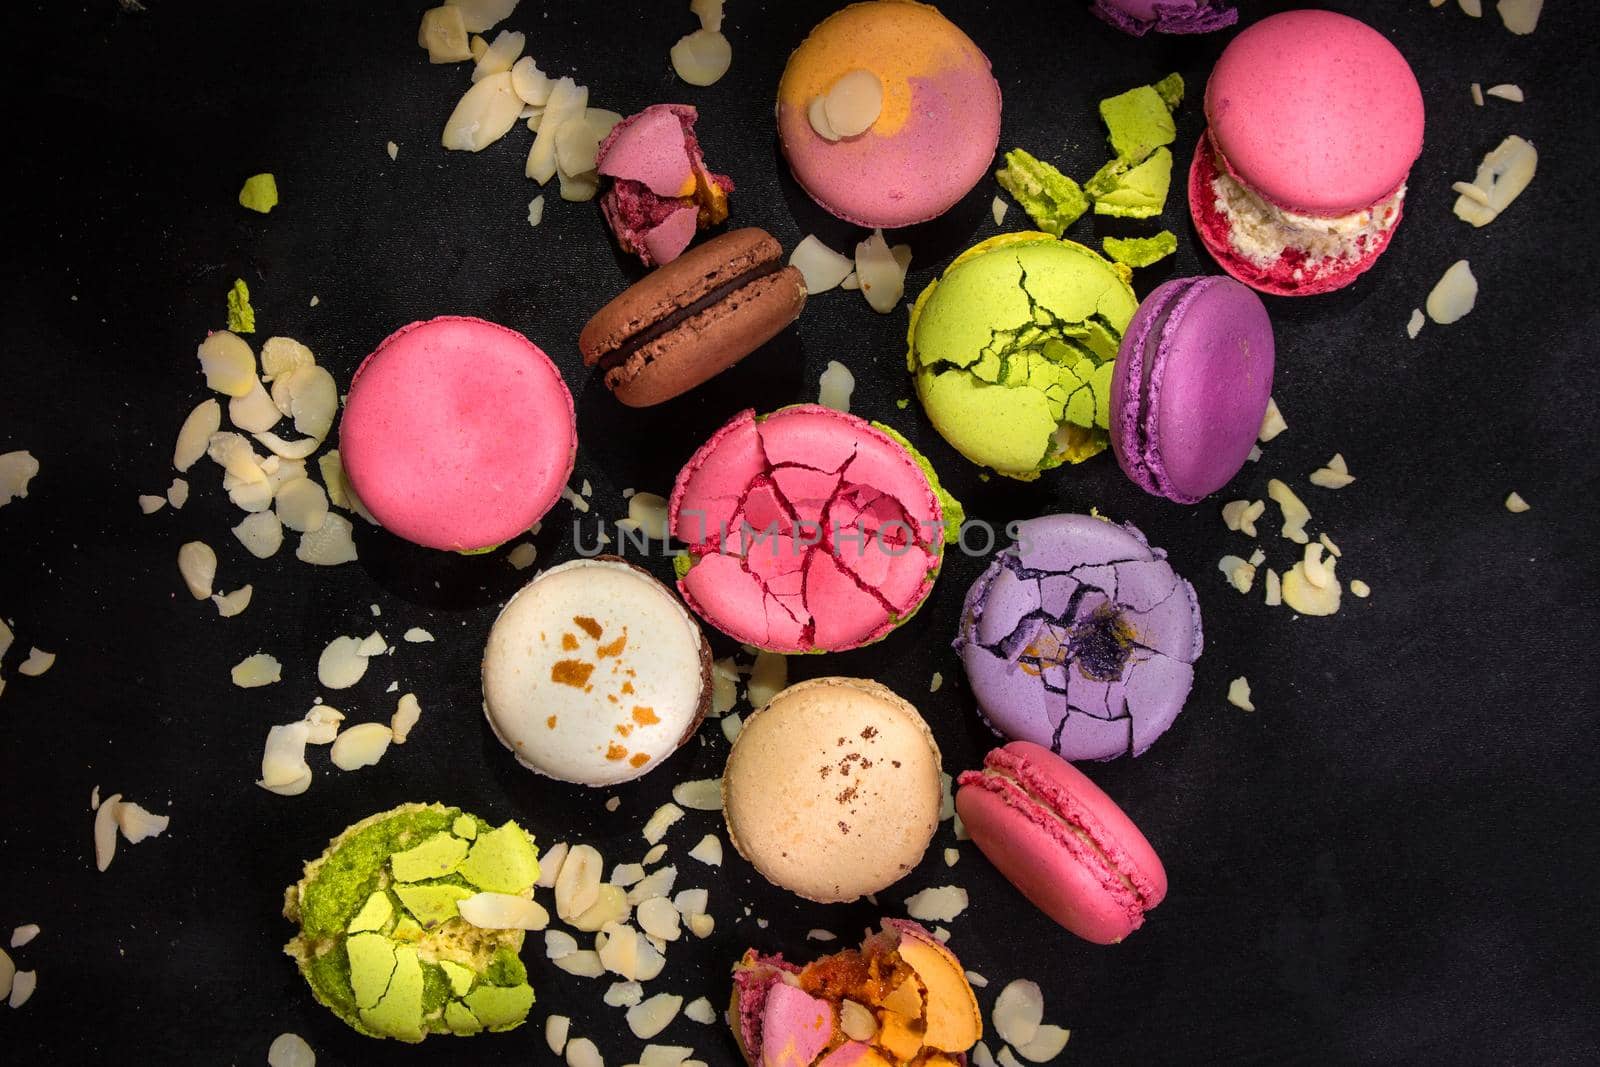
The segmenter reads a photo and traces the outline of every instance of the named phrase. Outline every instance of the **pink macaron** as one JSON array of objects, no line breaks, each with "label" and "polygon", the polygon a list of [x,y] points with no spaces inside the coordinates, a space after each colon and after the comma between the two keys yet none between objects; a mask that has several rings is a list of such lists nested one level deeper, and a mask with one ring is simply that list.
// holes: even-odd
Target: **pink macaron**
[{"label": "pink macaron", "polygon": [[983,770],[962,773],[955,806],[971,837],[988,859],[1037,907],[1074,934],[1101,945],[1119,942],[1143,924],[1145,913],[1159,905],[1167,891],[1167,876],[1157,855],[1134,823],[1102,790],[1069,763],[1037,744],[1018,740],[988,753]]},{"label": "pink macaron", "polygon": [[[926,221],[946,212],[986,176],[993,159],[1000,131],[1001,93],[987,57],[966,34],[932,6],[905,0],[873,0],[844,7],[817,25],[789,59],[779,84],[777,118],[781,147],[800,186],[828,212],[857,225],[890,229]],[[865,130],[845,136],[826,126],[824,100],[848,75],[854,84],[875,79],[882,103]]]},{"label": "pink macaron", "polygon": [[350,387],[340,430],[340,454],[350,485],[380,525],[403,538],[428,547],[467,553],[499,545],[528,529],[556,503],[574,467],[577,439],[573,399],[557,368],[541,349],[515,330],[472,317],[446,316],[407,325],[388,337],[358,368]]},{"label": "pink macaron", "polygon": [[1423,101],[1416,77],[1402,54],[1380,33],[1356,19],[1324,10],[1297,10],[1266,18],[1240,33],[1221,54],[1208,82],[1205,99],[1208,128],[1196,150],[1188,187],[1191,211],[1202,240],[1226,272],[1260,291],[1278,295],[1311,295],[1341,288],[1369,269],[1390,241],[1401,218],[1408,173],[1421,152],[1424,129]]}]

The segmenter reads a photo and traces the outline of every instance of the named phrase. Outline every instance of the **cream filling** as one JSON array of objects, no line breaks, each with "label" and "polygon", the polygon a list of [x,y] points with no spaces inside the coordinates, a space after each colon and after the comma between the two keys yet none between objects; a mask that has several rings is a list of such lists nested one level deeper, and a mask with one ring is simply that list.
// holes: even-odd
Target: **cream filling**
[{"label": "cream filling", "polygon": [[1231,243],[1242,256],[1260,268],[1270,267],[1286,250],[1295,249],[1311,260],[1358,258],[1370,243],[1392,228],[1398,218],[1407,188],[1404,183],[1388,198],[1367,209],[1341,216],[1323,216],[1297,213],[1273,205],[1246,189],[1223,169],[1212,182],[1215,208],[1229,220]]}]

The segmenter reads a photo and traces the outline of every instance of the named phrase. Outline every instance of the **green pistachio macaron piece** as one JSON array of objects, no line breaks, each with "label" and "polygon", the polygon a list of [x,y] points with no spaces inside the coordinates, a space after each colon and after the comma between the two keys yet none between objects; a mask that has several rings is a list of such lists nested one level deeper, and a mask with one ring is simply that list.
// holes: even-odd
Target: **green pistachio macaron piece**
[{"label": "green pistachio macaron piece", "polygon": [[1108,140],[1115,156],[1137,163],[1149,156],[1156,148],[1173,143],[1176,136],[1176,129],[1171,110],[1155,86],[1145,85],[1101,101],[1099,111],[1108,131]]},{"label": "green pistachio macaron piece", "polygon": [[1108,257],[1115,263],[1123,264],[1131,268],[1142,268],[1150,266],[1175,253],[1177,248],[1177,238],[1172,232],[1164,230],[1150,237],[1137,237],[1121,238],[1109,236],[1102,239],[1102,247]]},{"label": "green pistachio macaron piece", "polygon": [[911,315],[908,362],[919,399],[938,432],[969,460],[1013,478],[1027,481],[1064,462],[1078,462],[1106,448],[1110,375],[1123,332],[1138,304],[1120,269],[1087,247],[1043,233],[1018,233],[991,238],[966,251],[920,295]]},{"label": "green pistachio macaron piece", "polygon": [[1018,147],[1006,153],[1006,165],[994,174],[1001,186],[1022,206],[1039,230],[1060,238],[1068,227],[1088,210],[1090,201],[1078,183],[1048,163],[1041,161]]},{"label": "green pistachio macaron piece", "polygon": [[480,819],[444,805],[409,804],[365,819],[334,839],[322,856],[306,865],[304,877],[286,892],[285,914],[301,931],[286,947],[317,999],[359,1033],[417,1043],[430,1033],[466,1034],[515,1028],[523,1023],[535,997],[518,954],[525,932],[477,928],[460,917],[458,903],[480,892],[501,892],[531,897],[538,874],[537,852],[529,835],[513,821],[496,828]]}]

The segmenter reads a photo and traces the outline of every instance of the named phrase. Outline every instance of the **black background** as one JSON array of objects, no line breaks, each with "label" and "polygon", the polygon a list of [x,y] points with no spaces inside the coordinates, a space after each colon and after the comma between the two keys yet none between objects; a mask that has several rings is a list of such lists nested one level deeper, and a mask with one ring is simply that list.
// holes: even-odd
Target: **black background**
[{"label": "black background", "polygon": [[[527,949],[539,1003],[521,1031],[410,1047],[361,1039],[316,1004],[279,948],[293,931],[279,915],[281,891],[345,824],[402,801],[444,799],[493,819],[517,817],[546,843],[581,836],[614,863],[641,857],[640,824],[680,780],[718,775],[726,747],[716,727],[642,782],[612,792],[557,786],[517,768],[482,725],[475,664],[497,606],[525,579],[498,556],[464,559],[414,548],[358,522],[361,562],[330,570],[244,554],[215,468],[199,463],[188,508],[141,517],[135,495],[165,490],[176,427],[205,392],[193,354],[236,275],[250,282],[261,332],[300,338],[341,381],[397,325],[442,313],[480,314],[525,332],[554,356],[578,399],[579,479],[593,482],[594,519],[620,517],[624,486],[665,493],[684,458],[735,410],[815,399],[818,374],[834,358],[856,373],[855,412],[890,422],[925,450],[973,516],[993,521],[1092,507],[1140,526],[1199,588],[1208,640],[1188,710],[1144,758],[1086,768],[1139,822],[1166,861],[1171,895],[1125,945],[1098,948],[1065,935],[998,878],[969,843],[947,871],[948,823],[917,872],[881,897],[886,913],[917,888],[956,881],[973,894],[951,944],[990,983],[983,1006],[1013,977],[1039,980],[1076,1062],[1592,1062],[1600,1050],[1595,1011],[1596,602],[1593,219],[1596,32],[1588,3],[1552,2],[1532,38],[1419,0],[1328,4],[1370,20],[1406,52],[1427,96],[1428,132],[1396,240],[1372,273],[1338,295],[1269,303],[1278,339],[1277,397],[1291,427],[1218,498],[1188,509],[1140,494],[1106,456],[1027,485],[979,478],[905,398],[904,311],[877,317],[855,293],[819,295],[794,329],[706,389],[650,412],[623,410],[581,368],[574,341],[586,317],[641,272],[614,252],[595,205],[549,201],[541,228],[527,227],[522,128],[478,156],[441,151],[437,139],[470,68],[429,65],[414,40],[422,4],[149,2],[139,17],[93,2],[5,5],[7,56],[26,84],[8,101],[0,360],[0,450],[30,448],[44,466],[29,497],[0,512],[0,609],[18,633],[0,706],[0,928],[38,921],[45,933],[12,956],[41,975],[33,1002],[0,1016],[0,1043],[11,1062],[259,1062],[280,1030],[304,1034],[324,1063],[547,1063],[542,1018],[563,1012],[618,1065],[639,1052],[603,985],[559,973]],[[809,231],[844,250],[860,237],[800,194],[776,152],[771,103],[784,57],[830,4],[729,2],[733,71],[708,90],[675,82],[666,50],[695,24],[686,3],[524,4],[511,20],[542,67],[591,85],[591,103],[627,113],[659,100],[695,103],[710,164],[734,177],[733,220],[767,227],[788,247]],[[1084,179],[1107,157],[1096,101],[1176,69],[1189,79],[1165,224],[1181,236],[1177,260],[1139,273],[1141,294],[1166,277],[1216,270],[1193,240],[1182,193],[1207,71],[1233,31],[1197,39],[1122,37],[1074,2],[950,3],[946,10],[990,55],[1006,96],[1002,148],[1019,144]],[[315,693],[315,656],[331,637],[373,628],[391,639],[420,624],[439,641],[400,649],[331,701],[359,719],[388,717],[391,678],[422,698],[422,724],[377,767],[345,775],[315,752],[313,789],[290,800],[253,787],[267,726],[301,717]],[[869,905],[816,907],[768,887],[734,855],[715,876],[683,854],[717,820],[693,812],[668,837],[683,886],[708,885],[718,928],[708,942],[675,945],[653,989],[724,1000],[728,968],[747,945],[808,957],[812,926],[853,937],[880,913]],[[1330,619],[1298,618],[1226,589],[1215,560],[1251,547],[1219,521],[1222,500],[1261,496],[1268,476],[1289,479],[1346,555],[1339,574],[1374,588]],[[951,772],[974,766],[989,746],[948,645],[962,594],[984,561],[952,556],[927,608],[879,646],[790,662],[792,678],[827,673],[874,676],[916,701],[933,724]],[[1501,220],[1476,231],[1451,216],[1449,185],[1513,131],[1540,146],[1540,176]],[[171,830],[94,871],[87,799],[94,784],[172,815]],[[994,233],[987,180],[941,221],[896,235],[914,248],[908,299],[968,243]],[[199,537],[219,550],[219,589],[254,582],[255,602],[231,621],[185,595],[173,562],[179,543]],[[1468,256],[1483,290],[1469,318],[1408,341],[1403,326],[1446,266]],[[691,1044],[714,1065],[737,1059],[725,1029],[680,1020],[657,1041]],[[244,692],[228,684],[229,666],[261,648],[285,662],[282,684]],[[267,217],[237,207],[239,184],[261,170],[275,172],[284,202]],[[1341,493],[1309,488],[1303,478],[1339,450],[1359,480]],[[539,540],[542,563],[569,556],[571,510],[558,505]],[[1522,84],[1529,102],[1471,104],[1469,82]],[[61,656],[42,679],[14,675],[32,643]],[[1259,543],[1280,570],[1293,558],[1269,517]],[[1258,712],[1224,703],[1229,678],[1249,676]],[[1087,218],[1069,236],[1153,230]],[[1500,503],[1515,488],[1534,506],[1518,517]],[[1245,3],[1247,22],[1288,4]]]}]

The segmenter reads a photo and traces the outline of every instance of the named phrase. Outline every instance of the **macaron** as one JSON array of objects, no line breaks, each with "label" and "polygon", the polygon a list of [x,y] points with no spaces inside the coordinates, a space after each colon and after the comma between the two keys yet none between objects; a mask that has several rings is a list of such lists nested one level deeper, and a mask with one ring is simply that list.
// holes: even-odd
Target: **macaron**
[{"label": "macaron", "polygon": [[1016,741],[988,753],[981,770],[964,772],[959,778],[955,807],[974,843],[1000,872],[1041,911],[1077,936],[1099,944],[1118,943],[1143,924],[1146,913],[1161,903],[1167,893],[1167,877],[1160,859],[1133,821],[1091,780],[1065,760],[1030,742]]},{"label": "macaron", "polygon": [[784,263],[782,246],[768,233],[756,228],[743,228],[717,236],[650,273],[606,304],[583,328],[578,343],[585,365],[600,368],[606,385],[626,406],[652,406],[683,394],[743,359],[792,323],[804,307],[807,292],[800,270]]},{"label": "macaron", "polygon": [[926,722],[911,704],[875,681],[826,676],[789,686],[746,719],[729,755],[722,782],[723,806],[730,839],[739,853],[769,881],[814,902],[847,902],[886,888],[907,874],[921,859],[937,827],[941,797],[939,749]]},{"label": "macaron", "polygon": [[968,460],[1011,478],[1028,481],[1065,462],[1079,462],[1106,448],[1113,367],[1124,330],[1139,304],[1127,280],[1127,272],[1081,244],[1034,232],[999,235],[972,246],[923,291],[911,311],[908,362],[919,400],[937,431]]},{"label": "macaron", "polygon": [[1271,394],[1275,355],[1274,337],[1267,310],[1255,292],[1227,276],[1179,278],[1161,284],[1144,300],[1124,336],[1112,380],[1111,440],[1117,461],[1129,478],[1146,492],[1186,504],[1195,503],[1226,485],[1243,467],[1255,443]]},{"label": "macaron", "polygon": [[1424,107],[1416,77],[1403,55],[1382,34],[1356,19],[1329,11],[1300,9],[1267,17],[1239,34],[1222,53],[1208,81],[1204,105],[1209,125],[1195,154],[1188,181],[1191,211],[1202,241],[1225,271],[1256,290],[1277,295],[1312,295],[1342,288],[1369,269],[1387,246],[1401,218],[1409,170],[1422,152]]},{"label": "macaron", "polygon": [[[322,854],[304,865],[303,877],[284,894],[284,916],[300,928],[283,950],[293,959],[317,1000],[364,1036],[418,1043],[432,1033],[464,1036],[515,1029],[524,1022],[535,997],[519,952],[524,942],[526,921],[515,912],[542,911],[531,900],[540,871],[532,835],[510,820],[499,826],[445,804],[410,803],[370,816],[337,835]],[[481,906],[470,923],[461,913],[469,900]]]},{"label": "macaron", "polygon": [[699,114],[692,105],[658,103],[620,121],[600,144],[597,154],[597,174],[613,179],[601,199],[601,211],[623,251],[637,255],[647,268],[674,261],[689,246],[697,232],[725,221],[729,213],[728,198],[735,188],[731,178],[708,170],[694,128]]},{"label": "macaron", "polygon": [[1107,23],[1135,36],[1142,36],[1151,31],[1169,34],[1191,34],[1208,32],[1235,24],[1239,14],[1228,0],[1094,0],[1093,12]]},{"label": "macaron", "polygon": [[858,948],[845,948],[800,967],[751,948],[733,968],[733,993],[727,1018],[742,1056],[751,1067],[785,1064],[800,1067],[883,1067],[912,1062],[926,1066],[964,1063],[964,1054],[983,1036],[982,1019],[970,982],[956,954],[921,925],[907,920],[884,919],[878,932],[868,932]]},{"label": "macaron", "polygon": [[613,556],[570,561],[540,573],[509,600],[491,628],[482,664],[483,710],[494,733],[521,764],[549,778],[591,786],[608,786],[642,777],[694,734],[710,705],[712,683],[710,650],[698,625],[668,588],[642,569]]},{"label": "macaron", "polygon": [[797,182],[820,206],[837,217],[865,227],[892,229],[926,221],[947,212],[986,175],[998,144],[1002,96],[988,59],[969,37],[932,6],[903,0],[878,0],[846,6],[817,25],[789,58],[778,88],[777,117],[780,145]]},{"label": "macaron", "polygon": [[573,469],[577,444],[573,399],[556,366],[538,346],[516,331],[475,317],[446,316],[407,325],[390,336],[359,366],[351,382],[340,427],[340,455],[348,481],[371,514],[385,529],[417,544],[467,553],[496,546],[527,530],[555,505]]},{"label": "macaron", "polygon": [[1194,590],[1136,528],[1084,515],[1058,514],[1016,523],[1016,542],[1001,552],[967,592],[956,644],[981,715],[1000,736],[1037,744],[1070,760],[1104,760],[1143,753],[1170,726],[1184,706],[1203,645],[1201,618]]},{"label": "macaron", "polygon": [[696,451],[678,475],[669,503],[670,533],[688,549],[674,560],[681,594],[692,609],[710,625],[741,642],[783,653],[841,651],[879,640],[911,616],[926,599],[942,564],[945,544],[959,536],[961,506],[941,488],[928,462],[892,429],[819,405],[797,405],[760,418],[749,409],[735,416]]}]

